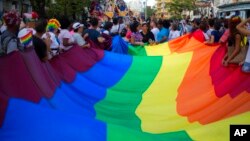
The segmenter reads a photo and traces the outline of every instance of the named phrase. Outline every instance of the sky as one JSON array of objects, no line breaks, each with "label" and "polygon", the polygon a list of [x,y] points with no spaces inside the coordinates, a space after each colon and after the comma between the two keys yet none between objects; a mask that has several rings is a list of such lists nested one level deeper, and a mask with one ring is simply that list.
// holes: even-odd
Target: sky
[{"label": "sky", "polygon": [[[147,0],[147,5],[150,6],[156,5],[155,4],[155,0]],[[125,0],[125,2],[134,1],[132,0]],[[145,0],[143,0],[143,1],[144,1]]]}]

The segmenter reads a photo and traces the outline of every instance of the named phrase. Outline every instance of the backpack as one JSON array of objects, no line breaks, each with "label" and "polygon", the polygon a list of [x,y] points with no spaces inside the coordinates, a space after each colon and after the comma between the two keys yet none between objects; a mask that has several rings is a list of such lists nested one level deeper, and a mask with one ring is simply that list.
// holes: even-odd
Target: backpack
[{"label": "backpack", "polygon": [[5,34],[1,34],[0,37],[0,56],[6,55],[8,51],[8,45],[10,42],[10,41],[14,39],[17,40],[17,48],[22,50],[22,46],[18,43],[19,39],[15,36],[12,34],[8,34],[10,35],[2,36]]}]

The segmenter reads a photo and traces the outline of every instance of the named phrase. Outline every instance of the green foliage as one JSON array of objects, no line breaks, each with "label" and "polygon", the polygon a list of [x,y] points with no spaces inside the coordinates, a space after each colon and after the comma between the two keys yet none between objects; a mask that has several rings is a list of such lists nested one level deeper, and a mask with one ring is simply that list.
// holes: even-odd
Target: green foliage
[{"label": "green foliage", "polygon": [[152,16],[152,15],[157,11],[149,6],[147,6],[147,18]]},{"label": "green foliage", "polygon": [[84,10],[84,7],[89,7],[91,0],[54,0],[54,3],[53,0],[30,0],[33,10],[37,12],[41,18],[42,17],[51,18],[61,16],[67,16],[74,19],[78,19],[82,14]]},{"label": "green foliage", "polygon": [[171,18],[177,18],[177,19],[181,18],[182,15],[181,15],[183,11],[190,11],[195,9],[196,8],[195,4],[196,0],[172,0],[172,2],[165,7],[169,9],[168,11],[174,16]]},{"label": "green foliage", "polygon": [[55,3],[52,3],[52,1],[48,0],[46,4],[46,5],[48,8],[48,10],[46,12],[48,13],[48,17],[53,18],[51,17],[66,16],[73,18],[74,19],[78,19],[78,17],[80,17],[83,11],[85,5],[89,5],[90,0],[84,0],[86,1],[80,0],[55,0]]},{"label": "green foliage", "polygon": [[36,11],[41,18],[46,17],[45,8],[45,6],[46,0],[30,0],[32,7],[33,11]]}]

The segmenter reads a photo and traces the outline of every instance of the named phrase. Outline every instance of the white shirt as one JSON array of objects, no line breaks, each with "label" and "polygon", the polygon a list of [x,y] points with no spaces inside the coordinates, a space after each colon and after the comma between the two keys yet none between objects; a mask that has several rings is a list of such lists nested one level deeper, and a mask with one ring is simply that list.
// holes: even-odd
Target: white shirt
[{"label": "white shirt", "polygon": [[169,34],[169,40],[175,39],[176,38],[180,36],[180,31],[176,30],[175,31],[171,30]]},{"label": "white shirt", "polygon": [[230,15],[225,17],[225,19],[230,19],[232,17],[231,13]]},{"label": "white shirt", "polygon": [[110,35],[109,31],[108,30],[104,30],[103,33],[109,35]]},{"label": "white shirt", "polygon": [[157,34],[159,33],[159,29],[158,28],[154,28],[150,31],[154,34],[155,41],[157,38]]},{"label": "white shirt", "polygon": [[[125,24],[116,24],[118,25],[113,25],[110,32],[113,33],[118,33],[116,32],[120,33],[123,29],[124,27],[125,29]],[[120,26],[121,27],[119,27],[119,26]],[[119,29],[119,32],[118,30]]]},{"label": "white shirt", "polygon": [[214,30],[215,29],[211,29],[211,28],[207,30],[206,34],[210,37],[211,37],[212,30],[213,32]]},{"label": "white shirt", "polygon": [[65,49],[63,50],[68,50],[73,46],[69,46],[65,47],[63,44],[63,39],[65,38],[69,39],[69,43],[73,43],[74,42],[74,38],[73,37],[70,33],[69,30],[65,29],[62,29],[60,32],[59,37],[58,35],[59,41],[61,44],[60,43],[60,48]]},{"label": "white shirt", "polygon": [[86,44],[86,42],[83,38],[79,33],[74,33],[73,36],[74,40],[77,45],[82,46]]},{"label": "white shirt", "polygon": [[2,25],[0,29],[1,34],[2,33],[6,30],[7,30],[7,26],[6,25]]},{"label": "white shirt", "polygon": [[[50,32],[47,32],[50,34],[51,44],[50,48],[54,49],[59,48],[59,44],[54,33]],[[47,38],[47,36],[45,32],[42,36],[42,40],[43,39]]]},{"label": "white shirt", "polygon": [[206,41],[210,40],[210,37],[206,34],[208,33],[203,32],[203,34],[205,38]]}]

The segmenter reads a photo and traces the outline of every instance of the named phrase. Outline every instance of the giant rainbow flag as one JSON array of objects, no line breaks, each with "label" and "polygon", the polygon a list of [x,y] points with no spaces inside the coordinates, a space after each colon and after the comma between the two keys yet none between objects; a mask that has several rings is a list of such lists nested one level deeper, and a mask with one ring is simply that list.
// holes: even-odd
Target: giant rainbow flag
[{"label": "giant rainbow flag", "polygon": [[16,52],[0,58],[0,141],[6,141],[114,141],[187,141],[191,140],[200,141],[229,141],[229,124],[250,124],[250,75],[242,73],[239,67],[232,67],[226,68],[221,66],[221,61],[225,52],[225,46],[207,46],[187,35],[160,45],[140,47],[129,47],[128,52],[133,55],[125,55],[94,49],[83,49],[75,47],[48,62],[40,63],[33,49],[28,49],[23,52]]}]

